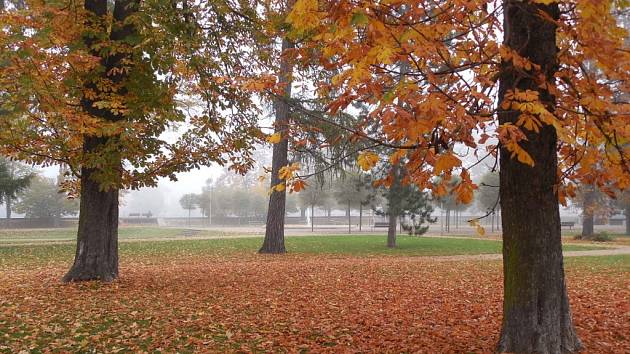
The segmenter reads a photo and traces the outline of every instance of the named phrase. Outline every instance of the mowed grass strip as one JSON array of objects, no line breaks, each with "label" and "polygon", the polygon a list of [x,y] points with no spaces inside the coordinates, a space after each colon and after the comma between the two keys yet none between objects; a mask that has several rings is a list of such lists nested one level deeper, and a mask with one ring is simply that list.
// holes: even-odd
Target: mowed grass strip
[{"label": "mowed grass strip", "polygon": [[[35,242],[56,241],[72,241],[76,239],[77,228],[58,228],[56,229],[36,229],[14,230],[0,230],[0,245],[3,243]],[[119,240],[154,238],[167,238],[176,237],[182,234],[185,230],[176,228],[144,227],[121,227],[119,230]]]},{"label": "mowed grass strip", "polygon": [[[179,238],[184,238],[193,236],[202,238],[235,236],[235,233],[216,230],[197,230],[193,229],[149,226],[125,226],[119,228],[119,240],[123,241],[146,240],[155,240]],[[71,242],[76,239],[77,232],[76,228],[55,228],[51,229],[35,229],[13,230],[0,230],[0,246],[4,245],[40,243],[50,242],[48,243]]]},{"label": "mowed grass strip", "polygon": [[[347,236],[310,236],[288,237],[286,241],[288,252],[294,254],[346,255],[353,256],[429,256],[491,254],[501,253],[501,241],[491,240],[398,236],[397,245],[394,249],[385,248],[385,236],[345,235]],[[179,257],[189,255],[221,256],[243,254],[255,254],[262,243],[262,237],[244,237],[239,238],[183,240],[128,242],[120,242],[120,254],[121,262],[138,257],[143,258]],[[35,266],[52,262],[71,262],[74,251],[74,244],[43,244],[37,244],[0,246],[0,266]],[[564,250],[582,250],[599,249],[598,247],[581,245],[565,245]]]}]

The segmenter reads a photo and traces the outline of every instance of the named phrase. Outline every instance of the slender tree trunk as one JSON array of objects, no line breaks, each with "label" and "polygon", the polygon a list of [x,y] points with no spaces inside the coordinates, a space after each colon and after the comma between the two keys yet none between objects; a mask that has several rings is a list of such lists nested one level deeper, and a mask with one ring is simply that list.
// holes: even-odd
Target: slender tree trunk
[{"label": "slender tree trunk", "polygon": [[[284,231],[286,200],[286,188],[281,191],[274,190],[270,196],[267,217],[265,236],[263,244],[258,253],[282,254],[286,252],[284,236]],[[271,187],[286,182],[278,177],[280,169],[288,164],[288,148],[287,129],[289,122],[290,109],[287,103],[278,99],[274,102],[275,114],[275,132],[282,134],[281,141],[273,146],[272,169]],[[292,81],[291,77],[292,67],[288,58],[284,54],[281,58],[279,77],[279,83],[285,85],[284,90],[284,97],[290,98],[291,94],[291,85]],[[294,44],[285,37],[282,42],[282,49],[283,53],[287,50],[293,48]]]},{"label": "slender tree trunk", "polygon": [[311,205],[311,231],[314,232],[314,220],[315,222],[314,215],[314,205]]},{"label": "slender tree trunk", "polygon": [[347,210],[348,222],[348,233],[351,234],[351,221],[350,206],[350,202],[348,202]]},{"label": "slender tree trunk", "polygon": [[455,219],[455,225],[456,231],[459,227],[459,210],[455,209],[454,213]]},{"label": "slender tree trunk", "polygon": [[445,228],[447,233],[450,233],[450,219],[451,219],[450,215],[451,209],[447,209],[446,212],[446,223]]},{"label": "slender tree trunk", "polygon": [[[83,166],[81,170],[81,189],[79,223],[77,238],[77,246],[73,265],[63,279],[64,282],[92,280],[113,281],[118,275],[118,192],[116,185],[119,181],[114,181],[114,185],[106,190],[100,189],[100,182],[95,177],[104,171]],[[120,43],[136,33],[134,26],[124,21],[138,10],[139,0],[117,0],[114,5],[113,20],[109,37],[114,42]],[[103,75],[115,85],[122,85],[115,93],[124,96],[127,92],[123,85],[128,73],[125,69],[112,73],[114,69],[129,65],[125,60],[131,60],[125,52],[101,57],[101,65],[105,68]],[[98,28],[103,34],[108,30],[107,17],[107,0],[86,0],[84,4],[85,10],[95,16],[87,21],[88,27]],[[110,121],[123,119],[110,111],[94,107],[94,101],[90,98],[82,98],[81,104],[84,111],[95,117]],[[84,136],[83,149],[84,153],[95,153],[118,136]],[[108,153],[106,168],[111,170],[104,173],[114,175],[113,179],[120,179],[120,172],[122,168],[121,157],[117,152]],[[84,37],[84,42],[94,56],[100,56],[102,51],[91,47],[100,40],[97,36],[89,35]],[[99,94],[100,89],[96,82],[88,81],[85,88]]]},{"label": "slender tree trunk", "polygon": [[594,215],[595,201],[595,197],[592,186],[587,186],[587,191],[584,192],[583,208],[582,223],[582,230],[581,237],[591,237],[594,233]]},{"label": "slender tree trunk", "polygon": [[306,217],[306,209],[304,208],[300,208],[300,215],[302,218]]},{"label": "slender tree trunk", "polygon": [[12,213],[12,208],[10,195],[5,197],[6,213],[6,219],[11,219]]},{"label": "slender tree trunk", "polygon": [[362,218],[363,212],[362,205],[360,202],[359,207],[359,231],[362,231]]},{"label": "slender tree trunk", "polygon": [[388,224],[387,247],[392,248],[396,247],[396,239],[398,216],[400,213],[400,173],[398,164],[394,164],[392,167],[392,171],[393,177],[391,186],[389,187],[388,200]]},{"label": "slender tree trunk", "polygon": [[[557,191],[557,137],[553,126],[546,125],[537,133],[524,130],[527,139],[519,142],[535,161],[534,167],[520,163],[502,144],[500,152],[500,191],[503,232],[504,297],[502,330],[497,348],[497,352],[530,353],[569,353],[577,351],[582,347],[573,327],[565,283],[561,243],[559,210]],[[558,19],[560,14],[557,2],[550,5],[535,4],[518,0],[504,0],[504,44],[515,50],[534,63],[540,65],[547,80],[552,83],[557,67],[556,26],[553,22],[540,15],[540,11],[550,18]],[[554,113],[555,101],[551,94],[531,77],[540,77],[534,74],[527,76],[522,74],[522,69],[515,70],[510,62],[503,62],[498,101],[502,102],[508,90],[534,90],[540,92],[540,100]],[[499,116],[500,124],[515,124],[519,116],[519,111],[500,111]]]},{"label": "slender tree trunk", "polygon": [[395,248],[396,246],[397,221],[397,216],[393,214],[390,213],[388,217],[388,225],[387,246],[389,248]]}]

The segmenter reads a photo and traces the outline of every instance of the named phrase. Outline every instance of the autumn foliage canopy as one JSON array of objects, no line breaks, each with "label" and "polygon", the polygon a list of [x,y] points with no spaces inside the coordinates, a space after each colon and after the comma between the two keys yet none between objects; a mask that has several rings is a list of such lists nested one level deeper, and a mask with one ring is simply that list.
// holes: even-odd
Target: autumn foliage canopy
[{"label": "autumn foliage canopy", "polygon": [[[317,82],[317,96],[330,98],[326,114],[333,115],[357,102],[367,105],[370,110],[359,125],[351,127],[356,137],[376,141],[390,148],[389,159],[393,162],[404,160],[408,173],[405,180],[443,195],[448,178],[440,179],[444,183],[433,184],[434,176],[460,175],[462,183],[455,189],[460,202],[470,202],[475,187],[470,178],[469,168],[490,156],[497,156],[498,146],[503,146],[522,164],[533,165],[537,163],[522,146],[528,132],[538,132],[542,126],[552,126],[557,132],[559,161],[557,189],[561,203],[574,194],[576,183],[595,184],[607,192],[628,187],[630,182],[629,107],[627,93],[629,89],[630,53],[624,41],[629,35],[621,24],[628,3],[621,1],[566,1],[561,3],[561,18],[557,22],[541,11],[540,16],[556,23],[559,53],[554,81],[545,80],[544,69],[521,55],[518,50],[503,45],[503,1],[442,1],[416,2],[392,0],[382,1],[319,1],[297,0],[288,18],[292,26],[292,35],[302,44],[293,55],[304,66],[316,66],[331,74],[331,79]],[[512,70],[525,79],[531,79],[555,97],[555,105],[541,102],[538,90],[508,90],[502,103],[497,103],[498,79],[502,70]],[[367,171],[381,159],[375,152],[367,150],[358,155],[358,164]],[[496,117],[500,110],[521,112],[515,124],[498,124]],[[477,158],[473,163],[462,158],[470,152]]]}]

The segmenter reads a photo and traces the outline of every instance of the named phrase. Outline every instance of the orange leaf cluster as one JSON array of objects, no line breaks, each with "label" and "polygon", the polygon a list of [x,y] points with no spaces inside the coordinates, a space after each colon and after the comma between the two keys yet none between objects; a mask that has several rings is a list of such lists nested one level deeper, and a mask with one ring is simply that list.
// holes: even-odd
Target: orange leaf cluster
[{"label": "orange leaf cluster", "polygon": [[[491,137],[522,163],[532,166],[536,163],[529,151],[525,134],[538,133],[547,126],[553,127],[558,137],[559,191],[572,182],[593,184],[609,189],[630,187],[630,104],[628,98],[630,78],[630,53],[627,40],[629,33],[621,24],[628,2],[596,1],[560,1],[562,16],[558,22],[558,72],[552,80],[547,80],[542,67],[502,44],[501,2],[456,0],[443,7],[437,2],[395,0],[391,1],[298,0],[288,20],[302,41],[301,55],[330,73],[332,79],[318,83],[317,92],[326,100],[331,92],[337,93],[327,107],[330,114],[337,114],[357,102],[370,108],[361,125],[380,127],[370,132],[370,141],[381,141],[396,154],[396,147],[408,149],[410,180],[425,188],[435,176],[450,175],[453,169],[463,169],[477,161],[456,161],[447,152],[467,147],[478,158],[496,154],[496,149],[487,150],[487,141]],[[498,78],[507,71],[533,80],[543,92],[549,92],[553,98],[534,89],[521,92],[515,87],[505,94],[505,100],[497,104]],[[506,110],[519,111],[519,118],[510,126],[498,126],[497,115]],[[363,169],[369,169],[372,163],[363,154],[358,162]],[[535,1],[546,5],[552,1]]]}]

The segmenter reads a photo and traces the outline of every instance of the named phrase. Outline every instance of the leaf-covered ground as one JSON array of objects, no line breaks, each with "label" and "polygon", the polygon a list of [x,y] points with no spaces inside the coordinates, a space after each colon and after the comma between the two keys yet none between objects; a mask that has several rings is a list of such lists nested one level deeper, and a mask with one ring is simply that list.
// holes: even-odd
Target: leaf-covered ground
[{"label": "leaf-covered ground", "polygon": [[[58,283],[67,266],[57,262],[39,267],[21,267],[16,264],[0,270],[0,351],[10,353],[24,350],[34,352],[127,352],[131,351],[168,352],[278,351],[283,352],[491,352],[497,340],[501,317],[502,278],[500,262],[460,261],[440,261],[424,257],[392,256],[310,255],[262,256],[243,253],[225,255],[181,255],[177,257],[129,257],[121,263],[121,279],[112,284],[89,283],[65,285]],[[568,284],[575,322],[589,353],[620,353],[630,348],[630,256],[584,257],[567,259]]]}]

